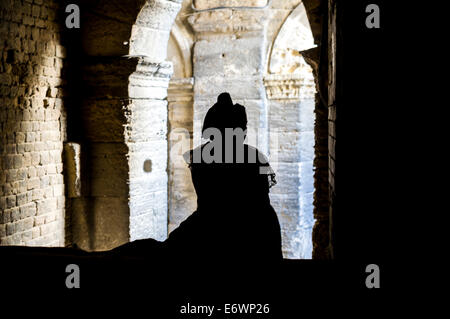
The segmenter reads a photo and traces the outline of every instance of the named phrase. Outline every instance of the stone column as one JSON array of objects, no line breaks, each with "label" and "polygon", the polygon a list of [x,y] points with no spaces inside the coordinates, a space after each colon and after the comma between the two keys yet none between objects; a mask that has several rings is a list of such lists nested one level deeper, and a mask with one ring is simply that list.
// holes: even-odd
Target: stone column
[{"label": "stone column", "polygon": [[314,81],[311,73],[305,72],[298,74],[269,74],[264,78],[270,107],[269,117],[270,129],[270,145],[271,163],[277,174],[277,186],[273,188],[270,195],[272,204],[279,215],[283,242],[283,253],[286,258],[302,259],[311,257],[312,246],[311,235],[314,222],[313,213],[313,198],[314,188],[313,169],[314,147],[314,96],[315,92]]},{"label": "stone column", "polygon": [[167,202],[168,183],[167,170],[167,91],[173,70],[171,62],[154,63],[142,58],[136,70],[130,77],[129,92],[130,102],[126,109],[127,123],[125,127],[125,141],[128,148],[129,176],[130,240],[149,238],[164,240],[167,236],[168,207]]},{"label": "stone column", "polygon": [[127,242],[129,238],[129,208],[128,204],[129,192],[128,176],[129,166],[127,157],[128,149],[124,136],[124,126],[127,122],[125,111],[131,103],[128,92],[128,77],[136,70],[138,59],[130,59],[122,57],[85,57],[83,69],[83,89],[84,93],[81,108],[83,123],[79,123],[82,128],[83,137],[80,154],[81,158],[81,196],[71,199],[73,240],[80,248],[91,250],[107,250]]},{"label": "stone column", "polygon": [[[246,106],[248,117],[248,143],[258,147],[261,151],[267,154],[268,146],[267,106],[263,78],[265,55],[266,28],[268,12],[264,9],[246,10],[242,9],[212,9],[214,1],[196,1],[196,10],[211,9],[213,10],[196,12],[189,20],[195,32],[196,40],[193,59],[194,63],[194,145],[200,144],[202,122],[207,111],[216,101],[219,94],[223,92],[229,92],[234,102]],[[229,5],[236,6],[244,6],[255,5],[247,1],[229,1]]]},{"label": "stone column", "polygon": [[169,160],[168,164],[169,180],[169,232],[177,228],[182,221],[195,211],[197,205],[195,191],[192,183],[190,171],[182,155],[193,147],[193,143],[192,139],[193,133],[193,78],[181,78],[177,79],[172,79],[169,85],[168,96],[169,130],[168,140],[169,150]]},{"label": "stone column", "polygon": [[167,102],[167,90],[173,70],[171,62],[152,63],[145,58],[108,58],[100,59],[85,69],[85,76],[86,87],[91,96],[84,101],[83,113],[87,154],[84,167],[83,197],[77,200],[74,207],[74,240],[80,246],[96,250],[110,249],[128,241],[145,238],[165,239],[167,235]]},{"label": "stone column", "polygon": [[182,0],[151,0],[146,3],[140,12],[132,31],[129,55],[135,57],[139,57],[140,61],[135,72],[129,77],[129,96],[132,100],[126,110],[127,122],[125,136],[125,140],[128,147],[129,179],[130,241],[146,238],[153,238],[159,240],[166,240],[168,229],[168,177],[167,173],[168,153],[167,133],[168,123],[167,92],[173,71],[172,63],[166,61],[167,55],[167,47],[171,29],[181,5]]}]

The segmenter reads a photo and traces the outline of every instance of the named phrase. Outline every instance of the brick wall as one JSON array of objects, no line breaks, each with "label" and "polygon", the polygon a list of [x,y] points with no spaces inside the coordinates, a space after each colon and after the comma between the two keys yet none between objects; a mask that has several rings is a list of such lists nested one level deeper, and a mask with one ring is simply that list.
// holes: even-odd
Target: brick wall
[{"label": "brick wall", "polygon": [[61,88],[62,84],[61,75],[65,53],[60,43],[57,19],[57,1],[43,0],[1,0],[0,5],[0,37],[2,41],[0,45],[0,169],[0,245],[59,246],[64,246],[64,208],[65,204],[63,174],[62,153],[65,130],[64,112]]}]

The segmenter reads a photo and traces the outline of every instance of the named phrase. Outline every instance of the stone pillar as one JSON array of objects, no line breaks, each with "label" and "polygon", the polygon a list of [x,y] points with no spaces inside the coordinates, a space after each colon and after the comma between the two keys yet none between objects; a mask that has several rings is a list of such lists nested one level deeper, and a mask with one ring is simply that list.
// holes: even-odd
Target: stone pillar
[{"label": "stone pillar", "polygon": [[167,236],[168,207],[167,202],[168,183],[167,170],[167,91],[173,70],[171,62],[153,63],[141,58],[136,71],[130,77],[129,92],[130,102],[126,110],[127,123],[125,129],[125,139],[128,150],[127,156],[129,164],[129,198],[130,220],[130,241],[146,238],[152,238],[163,241]]},{"label": "stone pillar", "polygon": [[[248,117],[248,143],[258,147],[262,152],[267,154],[268,148],[267,104],[263,80],[266,40],[267,9],[244,10],[240,9],[215,9],[208,11],[199,11],[188,19],[195,32],[196,40],[193,59],[194,63],[194,145],[200,144],[202,122],[207,111],[216,101],[219,94],[223,92],[229,92],[234,102],[246,106]],[[211,3],[206,1],[196,1],[196,10],[211,9]],[[229,1],[231,6],[248,6],[250,1]]]},{"label": "stone pillar", "polygon": [[277,186],[272,189],[270,194],[272,204],[279,217],[282,233],[283,253],[285,258],[302,259],[311,258],[312,244],[312,228],[314,223],[313,212],[313,199],[314,187],[313,170],[314,148],[314,110],[315,102],[314,98],[315,90],[314,80],[311,72],[302,72],[298,74],[269,74],[264,78],[270,107],[269,117],[270,129],[270,160],[277,174]]},{"label": "stone pillar", "polygon": [[195,191],[192,183],[190,171],[182,156],[186,152],[193,147],[193,143],[192,139],[193,133],[193,78],[181,78],[179,79],[172,79],[169,85],[168,98],[169,128],[168,142],[169,148],[169,161],[168,165],[169,179],[169,232],[177,228],[182,221],[195,211],[197,205]]},{"label": "stone pillar", "polygon": [[166,61],[168,41],[170,36],[170,31],[181,5],[182,0],[152,0],[146,2],[140,13],[132,30],[129,55],[135,57],[139,57],[139,63],[135,72],[129,77],[129,96],[132,100],[127,109],[127,121],[125,139],[128,148],[129,176],[130,241],[146,238],[153,238],[159,240],[166,240],[168,229],[168,177],[167,173],[168,153],[167,132],[168,126],[168,116],[167,93],[170,79],[173,73],[172,63]]},{"label": "stone pillar", "polygon": [[2,59],[0,68],[0,245],[53,246],[64,246],[65,239],[64,222],[66,214],[65,207],[65,185],[63,179],[63,144],[66,140],[67,82],[65,76],[67,65],[66,48],[64,44],[63,30],[58,14],[64,10],[58,1],[2,1],[0,3],[0,52]]},{"label": "stone pillar", "polygon": [[83,114],[86,140],[85,148],[86,152],[83,183],[84,187],[83,197],[75,200],[73,208],[74,214],[74,241],[83,248],[97,250],[110,249],[126,242],[144,238],[166,239],[167,233],[167,111],[167,91],[173,70],[171,62],[154,63],[143,57],[137,58],[119,57],[115,58],[107,57],[97,59],[84,71],[86,88],[90,96],[84,100]]}]

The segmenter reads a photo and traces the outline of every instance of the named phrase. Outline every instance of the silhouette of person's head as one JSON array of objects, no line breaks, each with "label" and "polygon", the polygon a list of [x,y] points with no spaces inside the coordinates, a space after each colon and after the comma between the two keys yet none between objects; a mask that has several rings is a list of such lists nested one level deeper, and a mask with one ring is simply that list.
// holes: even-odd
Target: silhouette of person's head
[{"label": "silhouette of person's head", "polygon": [[247,129],[247,117],[245,107],[239,104],[234,104],[229,93],[225,92],[219,95],[216,102],[208,111],[205,117],[202,130],[203,136],[205,138],[209,138],[208,134],[205,135],[205,131],[212,128],[219,130],[224,137],[226,127],[234,130],[240,128],[244,133]]}]

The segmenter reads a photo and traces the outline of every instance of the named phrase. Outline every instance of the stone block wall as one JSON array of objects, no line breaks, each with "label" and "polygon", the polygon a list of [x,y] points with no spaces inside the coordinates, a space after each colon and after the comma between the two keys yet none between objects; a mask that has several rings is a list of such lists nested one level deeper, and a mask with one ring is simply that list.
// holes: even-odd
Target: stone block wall
[{"label": "stone block wall", "polygon": [[[234,102],[246,105],[248,121],[248,143],[258,147],[261,152],[267,154],[268,150],[267,102],[263,79],[265,60],[267,14],[266,10],[254,10],[250,11],[225,9],[220,11],[198,12],[190,17],[189,21],[195,33],[195,43],[193,51],[194,71],[194,147],[200,144],[202,122],[207,111],[216,101],[218,95],[223,92],[229,92]],[[201,6],[197,3],[197,9],[202,10],[207,9],[208,5]]]},{"label": "stone block wall", "polygon": [[64,222],[65,206],[62,153],[65,136],[65,113],[63,101],[63,87],[62,72],[65,55],[65,50],[60,41],[60,31],[57,21],[58,1],[42,0],[1,0],[0,5],[0,37],[2,41],[0,47],[0,236],[0,245],[55,246],[63,246],[65,242]]},{"label": "stone block wall", "polygon": [[197,199],[191,178],[191,172],[182,155],[193,147],[193,88],[194,80],[192,76],[193,71],[192,50],[194,42],[194,35],[187,20],[192,13],[192,0],[184,1],[172,27],[167,52],[167,59],[172,62],[174,71],[169,86],[167,99],[168,104],[168,226],[169,233],[178,227],[180,223],[197,209]]},{"label": "stone block wall", "polygon": [[168,229],[169,233],[173,230],[178,227],[180,223],[196,210],[197,206],[197,198],[192,182],[190,169],[182,156],[187,151],[192,148],[193,122],[193,78],[185,78],[181,79],[172,79],[168,92],[168,106],[169,128],[168,144],[169,148],[169,161],[168,165],[169,177],[169,193],[168,200],[169,212]]},{"label": "stone block wall", "polygon": [[285,258],[300,259],[310,259],[312,250],[312,228],[314,224],[313,209],[314,180],[313,175],[314,143],[314,114],[315,102],[313,98],[289,101],[271,100],[269,116],[270,134],[270,154],[271,164],[276,172],[277,185],[272,188],[270,196],[273,207],[278,214],[282,233],[283,245],[283,253]]},{"label": "stone block wall", "polygon": [[313,45],[313,39],[306,33],[309,25],[304,8],[300,0],[285,1],[275,0],[271,3],[271,16],[267,31],[267,72],[264,77],[264,81],[268,98],[270,146],[270,162],[277,174],[277,184],[271,191],[271,201],[280,221],[282,236],[282,246],[284,258],[301,259],[312,259],[312,229],[315,222],[313,214],[314,179],[315,137],[315,102],[314,95],[316,90],[311,67],[307,65],[298,51]]}]

